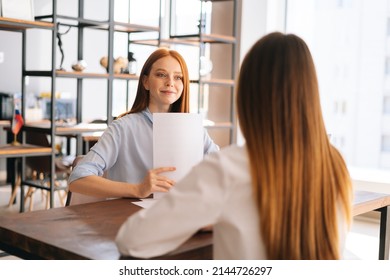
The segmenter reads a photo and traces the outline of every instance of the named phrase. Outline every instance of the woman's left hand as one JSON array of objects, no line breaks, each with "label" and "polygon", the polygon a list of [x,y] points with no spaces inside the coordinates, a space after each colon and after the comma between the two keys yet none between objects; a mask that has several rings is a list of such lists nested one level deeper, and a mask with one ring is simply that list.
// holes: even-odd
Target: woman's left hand
[{"label": "woman's left hand", "polygon": [[170,189],[175,183],[175,181],[170,179],[167,177],[160,174],[161,173],[174,171],[177,169],[174,167],[162,167],[160,168],[152,169],[148,171],[143,181],[140,185],[140,197],[146,197],[150,195],[151,193],[156,192],[168,192]]}]

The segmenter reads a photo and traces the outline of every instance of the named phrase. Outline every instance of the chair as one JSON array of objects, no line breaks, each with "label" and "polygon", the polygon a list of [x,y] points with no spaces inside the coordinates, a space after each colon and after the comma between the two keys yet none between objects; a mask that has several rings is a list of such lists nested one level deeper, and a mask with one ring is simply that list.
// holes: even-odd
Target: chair
[{"label": "chair", "polygon": [[[81,204],[100,201],[106,200],[106,198],[96,197],[95,197],[73,192],[70,191],[68,186],[67,197],[66,201],[64,206],[68,206]],[[78,155],[74,160],[72,164],[72,169],[76,166],[83,157],[83,155]]]}]

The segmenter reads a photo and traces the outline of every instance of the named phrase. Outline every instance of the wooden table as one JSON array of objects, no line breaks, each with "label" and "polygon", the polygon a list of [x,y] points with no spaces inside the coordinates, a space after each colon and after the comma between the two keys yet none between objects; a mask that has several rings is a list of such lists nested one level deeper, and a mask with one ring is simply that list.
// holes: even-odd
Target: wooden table
[{"label": "wooden table", "polygon": [[[56,125],[55,130],[55,135],[60,136],[68,138],[67,145],[68,155],[70,152],[70,144],[69,139],[75,137],[77,140],[76,150],[76,154],[85,154],[89,149],[89,143],[86,144],[83,151],[82,139],[83,140],[85,135],[89,136],[92,135],[100,135],[107,129],[107,124],[103,123],[80,123],[76,124],[61,124]],[[24,127],[24,131],[39,131],[45,133],[50,133],[50,121],[44,120],[43,121],[33,122],[27,123]]]},{"label": "wooden table", "polygon": [[0,120],[0,127],[9,127],[11,125],[11,121],[7,120]]},{"label": "wooden table", "polygon": [[[27,144],[15,145],[9,144],[4,145],[0,145],[0,158],[15,158],[14,169],[11,179],[12,189],[12,193],[10,203],[13,203],[16,194],[17,186],[17,179],[19,167],[19,160],[24,157],[29,157],[45,155],[50,155],[52,151],[50,147],[45,147]],[[24,193],[22,187],[21,196],[20,211],[23,212],[24,210]]]},{"label": "wooden table", "polygon": [[[22,258],[29,259],[82,259],[113,260],[121,258],[114,241],[118,229],[128,216],[138,211],[140,207],[132,203],[130,199],[119,199],[71,206],[2,216],[0,216],[0,249]],[[212,259],[212,233],[198,233],[179,248],[171,253],[162,257],[164,259]]]},{"label": "wooden table", "polygon": [[11,158],[16,157],[35,156],[46,155],[50,155],[51,151],[51,147],[44,147],[33,145],[25,144],[16,146],[9,144],[5,145],[0,145],[0,157]]},{"label": "wooden table", "polygon": [[[62,135],[79,134],[89,132],[103,131],[107,128],[107,124],[101,123],[77,123],[79,124],[70,125],[66,125],[64,124],[55,126],[56,130],[55,134],[58,135]],[[40,129],[44,131],[46,131],[51,128],[50,127],[50,121],[43,121],[39,122],[30,122],[25,125],[24,129],[27,130],[34,129],[32,130]]]},{"label": "wooden table", "polygon": [[[119,199],[106,201],[38,211],[25,213],[0,216],[0,249],[22,258],[31,259],[119,259],[121,258],[115,244],[114,239],[120,226],[128,216],[138,211],[139,207],[131,203],[131,199]],[[389,227],[390,223],[388,213],[390,202],[390,195],[357,191],[355,197],[353,216],[376,210],[381,211],[380,238],[380,259],[389,259],[389,238],[390,232]],[[212,259],[212,233],[198,233],[177,249],[170,253],[161,257],[163,259]]]},{"label": "wooden table", "polygon": [[384,259],[388,260],[390,256],[389,257],[390,239],[390,195],[386,194],[364,191],[356,191],[354,203],[353,214],[355,216],[366,213],[372,211],[380,211],[380,225],[379,248],[379,259],[382,260]]}]

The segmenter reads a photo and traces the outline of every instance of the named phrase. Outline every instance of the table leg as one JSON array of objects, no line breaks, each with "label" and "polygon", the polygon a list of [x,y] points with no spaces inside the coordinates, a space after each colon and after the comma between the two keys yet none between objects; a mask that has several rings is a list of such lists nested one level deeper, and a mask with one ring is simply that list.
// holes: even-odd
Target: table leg
[{"label": "table leg", "polygon": [[13,171],[11,175],[12,192],[11,197],[9,202],[9,206],[13,205],[11,204],[16,204],[16,195],[18,187],[18,181],[17,183],[18,175],[18,159],[13,159]]},{"label": "table leg", "polygon": [[24,191],[24,187],[23,182],[25,178],[24,175],[25,169],[24,171],[25,165],[25,159],[22,159],[21,165],[19,170],[20,170],[21,183],[20,184],[20,212],[24,212],[25,196]]},{"label": "table leg", "polygon": [[9,202],[8,207],[12,207],[10,206],[16,203],[16,198],[17,192],[19,188],[21,183],[21,179],[19,175],[15,180],[15,182],[13,184],[13,188]]},{"label": "table leg", "polygon": [[379,250],[379,259],[382,260],[389,260],[390,240],[390,205],[379,209],[380,213],[380,231]]}]

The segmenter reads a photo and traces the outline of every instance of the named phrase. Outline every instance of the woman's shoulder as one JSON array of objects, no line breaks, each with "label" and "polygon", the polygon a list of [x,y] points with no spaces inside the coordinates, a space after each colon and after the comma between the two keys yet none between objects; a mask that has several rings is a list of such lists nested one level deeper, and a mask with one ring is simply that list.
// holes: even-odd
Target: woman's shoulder
[{"label": "woman's shoulder", "polygon": [[245,145],[232,144],[221,148],[221,150],[220,150],[224,156],[229,157],[235,158],[236,157],[242,157],[242,155],[246,155],[246,149]]},{"label": "woman's shoulder", "polygon": [[207,156],[224,164],[234,165],[238,165],[239,166],[245,164],[248,160],[246,149],[246,147],[235,144],[234,144],[227,146],[223,147],[217,152],[212,153],[208,155]]},{"label": "woman's shoulder", "polygon": [[245,146],[239,146],[234,144],[222,148],[217,152],[212,153],[205,156],[204,161],[199,165],[201,174],[205,174],[207,172],[211,173],[210,177],[214,176],[219,178],[225,182],[229,182],[229,184],[232,188],[233,186],[245,184],[250,181],[249,172],[249,161],[247,152]]},{"label": "woman's shoulder", "polygon": [[129,113],[123,116],[116,119],[115,121],[121,121],[129,119],[133,119],[144,118],[142,112],[139,112],[135,113]]},{"label": "woman's shoulder", "polygon": [[142,112],[138,112],[140,113],[133,113],[125,115],[119,118],[114,120],[111,124],[113,126],[117,126],[122,127],[127,126],[125,127],[137,125],[146,121],[144,116],[143,116]]}]

